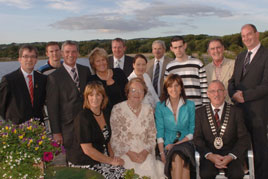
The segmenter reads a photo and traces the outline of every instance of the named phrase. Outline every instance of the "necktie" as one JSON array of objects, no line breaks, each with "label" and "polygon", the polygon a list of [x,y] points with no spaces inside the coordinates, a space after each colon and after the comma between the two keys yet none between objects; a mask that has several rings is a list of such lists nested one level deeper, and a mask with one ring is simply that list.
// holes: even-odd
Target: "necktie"
[{"label": "necktie", "polygon": [[34,95],[33,97],[34,90],[33,92],[33,86],[32,75],[29,75],[27,76],[29,80],[28,84],[29,88],[30,97],[32,105],[33,107],[33,99]]},{"label": "necktie", "polygon": [[218,113],[220,110],[221,109],[214,109],[215,112],[215,116],[214,114],[216,122],[218,127],[220,127],[220,121]]},{"label": "necktie", "polygon": [[247,55],[244,61],[243,75],[244,76],[245,75],[247,68],[250,62],[250,57],[252,53],[252,52],[249,51],[247,54]]},{"label": "necktie", "polygon": [[115,68],[120,68],[120,64],[118,60],[116,60],[116,63]]},{"label": "necktie", "polygon": [[72,68],[71,70],[73,74],[73,79],[77,87],[78,89],[79,87],[79,79],[77,74],[75,68]]},{"label": "necktie", "polygon": [[154,76],[153,81],[153,85],[156,92],[158,95],[158,85],[159,73],[160,67],[159,60],[156,65]]}]

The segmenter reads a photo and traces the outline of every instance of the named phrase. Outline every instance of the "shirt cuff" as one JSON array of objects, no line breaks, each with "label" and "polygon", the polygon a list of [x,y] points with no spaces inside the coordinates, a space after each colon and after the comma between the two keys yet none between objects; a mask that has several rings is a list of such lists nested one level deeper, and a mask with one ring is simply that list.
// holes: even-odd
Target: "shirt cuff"
[{"label": "shirt cuff", "polygon": [[237,158],[234,154],[230,153],[228,155],[232,157],[233,160],[236,160]]},{"label": "shirt cuff", "polygon": [[212,152],[208,152],[207,155],[206,153],[204,157],[207,159],[207,156],[210,154],[212,154]]},{"label": "shirt cuff", "polygon": [[193,138],[193,134],[189,134],[185,136],[190,140],[194,139]]},{"label": "shirt cuff", "polygon": [[157,138],[157,143],[164,143],[164,142],[163,138]]}]

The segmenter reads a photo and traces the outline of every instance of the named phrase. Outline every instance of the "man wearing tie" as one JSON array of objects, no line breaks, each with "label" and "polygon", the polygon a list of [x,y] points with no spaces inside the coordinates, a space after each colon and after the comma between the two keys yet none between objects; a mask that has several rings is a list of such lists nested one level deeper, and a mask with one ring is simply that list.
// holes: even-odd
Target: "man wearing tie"
[{"label": "man wearing tie", "polygon": [[4,76],[0,84],[0,114],[5,120],[9,120],[16,124],[20,124],[32,118],[39,118],[42,122],[43,118],[42,108],[45,102],[46,76],[45,76],[34,70],[35,65],[37,61],[38,52],[36,48],[30,45],[23,45],[19,50],[19,56],[18,60],[20,64],[20,68],[19,69]]},{"label": "man wearing tie", "polygon": [[124,40],[120,38],[114,38],[116,39],[112,40],[112,48],[113,56],[110,56],[108,59],[108,64],[110,68],[121,68],[124,72],[127,78],[133,70],[133,57],[128,56],[124,54],[126,50],[126,45]]},{"label": "man wearing tie", "polygon": [[160,98],[163,88],[164,75],[166,68],[167,64],[171,61],[172,61],[172,59],[166,56],[165,57],[166,47],[165,42],[161,40],[155,40],[152,44],[152,52],[154,56],[154,59],[150,60],[147,65],[147,72],[151,79],[156,92]]},{"label": "man wearing tie", "polygon": [[242,179],[244,175],[244,171],[243,167],[246,152],[250,145],[250,139],[244,121],[242,110],[225,102],[225,99],[227,92],[222,82],[218,80],[213,80],[208,87],[207,93],[210,103],[197,109],[196,112],[195,126],[194,139],[194,143],[198,152],[200,153],[200,177],[203,179],[214,179],[219,172],[219,169],[223,169],[227,178],[231,179]]},{"label": "man wearing tie", "polygon": [[86,85],[90,76],[90,71],[88,67],[83,66],[76,63],[79,54],[78,50],[78,46],[75,42],[71,41],[67,41],[63,43],[61,51],[64,61],[63,65],[48,76],[47,89],[47,101],[48,113],[52,131],[54,139],[61,144],[63,144],[66,150],[66,158],[68,162],[72,156],[72,152],[71,148],[74,141],[74,130],[73,123],[76,116],[82,108],[83,102],[83,92]]},{"label": "man wearing tie", "polygon": [[268,172],[267,168],[268,164],[268,150],[267,127],[268,119],[267,115],[268,107],[268,50],[260,44],[259,37],[259,33],[254,25],[250,24],[246,24],[241,28],[241,32],[242,40],[244,44],[248,49],[238,55],[235,63],[234,72],[229,82],[229,88],[228,86],[229,95],[233,100],[236,104],[236,105],[242,109],[245,115],[245,123],[251,135],[254,157],[254,163],[255,173],[256,179],[264,179],[268,178]]}]

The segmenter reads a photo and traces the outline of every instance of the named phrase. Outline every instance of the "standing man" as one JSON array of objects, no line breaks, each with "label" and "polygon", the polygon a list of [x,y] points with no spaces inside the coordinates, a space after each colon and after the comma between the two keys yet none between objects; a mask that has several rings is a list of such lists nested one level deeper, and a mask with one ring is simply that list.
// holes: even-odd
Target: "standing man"
[{"label": "standing man", "polygon": [[154,59],[150,60],[147,65],[147,72],[151,79],[156,92],[157,93],[159,97],[162,93],[163,87],[164,76],[167,64],[172,61],[172,59],[166,56],[165,57],[166,47],[165,42],[161,40],[155,40],[152,44],[152,52],[154,56]]},{"label": "standing man", "polygon": [[48,76],[47,89],[47,101],[48,113],[52,131],[54,139],[61,144],[63,144],[66,150],[66,157],[67,161],[71,160],[72,154],[71,148],[74,141],[74,128],[73,123],[76,116],[82,108],[83,102],[83,92],[86,85],[90,76],[89,68],[78,64],[76,62],[79,55],[78,46],[75,42],[71,41],[67,41],[62,44],[62,56],[64,60],[63,65]]},{"label": "standing man", "polygon": [[39,118],[43,121],[43,115],[42,110],[45,102],[46,86],[46,77],[38,72],[34,71],[34,68],[37,61],[38,53],[37,49],[33,46],[29,45],[23,45],[19,50],[19,56],[18,60],[20,64],[20,68],[4,76],[0,84],[0,114],[5,120],[9,120],[16,124],[20,124],[33,118]]},{"label": "standing man", "polygon": [[207,97],[207,83],[206,72],[203,64],[199,59],[193,58],[187,55],[186,52],[187,44],[184,40],[182,36],[176,36],[171,39],[171,45],[170,50],[175,54],[176,58],[176,59],[172,61],[167,65],[165,73],[165,76],[167,76],[171,73],[180,75],[183,81],[187,98],[190,100],[194,101],[195,103],[196,108],[200,107],[203,104],[209,102],[208,98]]},{"label": "standing man", "polygon": [[[209,83],[214,80],[220,80],[228,89],[228,82],[232,75],[233,74],[234,64],[235,61],[224,57],[224,46],[222,40],[218,38],[214,39],[211,39],[208,44],[208,48],[207,51],[211,58],[212,58],[212,62],[206,65],[205,67],[207,78],[208,83]],[[228,103],[232,103],[230,98],[228,94],[225,99]]]},{"label": "standing man", "polygon": [[246,24],[241,28],[241,32],[242,40],[244,44],[248,49],[238,55],[235,63],[234,72],[229,82],[228,92],[230,96],[237,105],[242,108],[245,115],[245,123],[251,135],[252,142],[253,146],[255,175],[257,179],[264,179],[268,178],[268,172],[267,168],[268,164],[268,150],[267,127],[268,119],[267,115],[268,107],[268,50],[260,44],[259,37],[259,33],[254,25],[250,24]]},{"label": "standing man", "polygon": [[250,139],[244,121],[242,110],[225,102],[224,103],[227,92],[222,82],[218,80],[214,80],[209,85],[207,93],[211,103],[203,106],[196,110],[196,114],[194,138],[194,143],[198,152],[200,153],[200,175],[202,179],[214,179],[219,172],[219,169],[224,169],[226,177],[230,179],[242,179],[244,175],[244,171],[243,167],[245,160],[246,152],[250,145]]},{"label": "standing man", "polygon": [[124,54],[126,49],[125,41],[123,39],[119,38],[115,38],[112,42],[111,44],[112,48],[113,56],[110,56],[108,60],[109,66],[111,68],[121,68],[124,72],[127,78],[133,70],[133,58]]},{"label": "standing man", "polygon": [[62,64],[61,59],[61,53],[59,44],[56,42],[49,42],[46,46],[46,56],[49,58],[47,63],[39,68],[38,71],[39,71],[44,74],[47,75],[51,73],[57,69],[57,68],[61,67]]}]

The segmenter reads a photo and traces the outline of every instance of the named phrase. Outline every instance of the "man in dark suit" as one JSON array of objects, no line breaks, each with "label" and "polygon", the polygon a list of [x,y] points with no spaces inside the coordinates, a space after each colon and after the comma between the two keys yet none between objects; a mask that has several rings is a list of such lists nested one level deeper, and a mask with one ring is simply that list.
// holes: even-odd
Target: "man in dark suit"
[{"label": "man in dark suit", "polygon": [[243,42],[247,48],[247,50],[238,55],[235,63],[234,72],[229,82],[229,88],[228,86],[229,95],[237,105],[238,107],[242,108],[245,115],[245,123],[251,135],[254,157],[254,161],[255,175],[257,179],[264,179],[268,178],[268,172],[267,168],[268,164],[268,150],[267,127],[268,119],[267,115],[268,107],[268,50],[260,44],[259,37],[259,33],[254,25],[250,24],[245,24],[241,29],[241,34]]},{"label": "man in dark suit", "polygon": [[[167,64],[171,61],[174,60],[170,58],[166,56],[165,57],[166,47],[165,42],[161,40],[155,40],[152,44],[152,52],[154,56],[154,59],[150,60],[147,65],[147,73],[150,77],[152,81],[153,87],[154,85],[155,90],[159,97],[162,93],[164,80],[164,76]],[[159,68],[157,67],[158,65],[159,67]]]},{"label": "man in dark suit", "polygon": [[37,61],[38,52],[36,48],[30,45],[23,45],[19,50],[19,56],[18,60],[20,64],[20,68],[19,69],[4,76],[0,84],[0,114],[5,120],[9,120],[16,124],[20,124],[32,118],[39,118],[42,122],[43,118],[42,108],[45,102],[46,86],[46,76],[43,75],[36,71],[34,71],[34,67]]},{"label": "man in dark suit", "polygon": [[133,57],[128,56],[124,54],[126,49],[126,45],[124,40],[120,38],[115,38],[115,39],[111,41],[113,42],[111,43],[113,55],[108,58],[108,64],[110,68],[121,68],[124,72],[127,78],[133,70]]},{"label": "man in dark suit", "polygon": [[219,171],[219,169],[224,169],[226,176],[230,179],[242,179],[244,175],[243,166],[246,152],[250,144],[250,138],[245,125],[242,110],[225,102],[224,103],[227,92],[222,82],[218,80],[213,80],[208,87],[207,94],[211,103],[201,107],[196,110],[196,116],[194,137],[194,141],[197,150],[200,154],[200,177],[206,179],[215,178]]},{"label": "man in dark suit", "polygon": [[71,146],[74,140],[74,130],[73,123],[75,118],[79,112],[82,108],[83,102],[83,92],[86,85],[90,76],[90,71],[88,67],[83,66],[76,63],[79,54],[78,50],[78,46],[75,42],[71,41],[66,41],[62,46],[62,56],[64,59],[63,65],[48,76],[47,87],[47,101],[48,113],[52,131],[54,139],[60,143],[63,144],[66,150],[66,156],[67,162],[72,156]]}]

